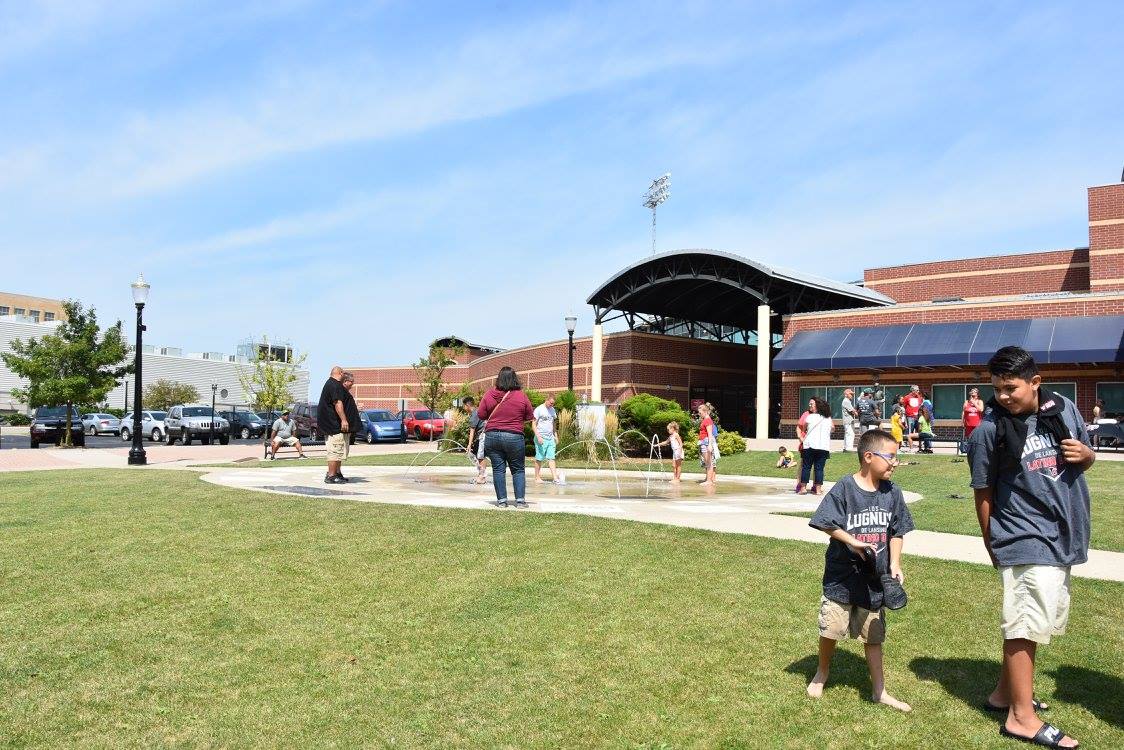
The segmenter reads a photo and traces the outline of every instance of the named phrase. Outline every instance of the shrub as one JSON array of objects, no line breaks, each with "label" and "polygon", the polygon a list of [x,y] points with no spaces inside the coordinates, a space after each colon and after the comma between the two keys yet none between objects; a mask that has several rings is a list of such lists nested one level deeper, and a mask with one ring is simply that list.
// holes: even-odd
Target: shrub
[{"label": "shrub", "polygon": [[536,408],[544,402],[546,397],[544,393],[528,388],[524,388],[523,391],[529,400],[532,406]]},{"label": "shrub", "polygon": [[572,409],[563,408],[558,410],[558,430],[559,444],[557,447],[559,451],[577,441],[577,422]]},{"label": "shrub", "polygon": [[4,417],[4,421],[8,424],[14,426],[25,426],[30,425],[31,419],[27,415],[20,413],[12,413]]},{"label": "shrub", "polygon": [[567,390],[560,393],[556,394],[555,407],[560,413],[564,410],[569,410],[571,414],[575,411],[578,399],[574,391]]},{"label": "shrub", "polygon": [[651,394],[640,393],[621,402],[618,412],[621,430],[637,429],[646,434],[651,435],[650,423],[652,416],[658,412],[672,410],[682,412],[682,408],[677,402],[663,399]]},{"label": "shrub", "polygon": [[107,408],[100,411],[110,414],[119,419],[124,417],[125,413],[125,410],[121,408]]},{"label": "shrub", "polygon": [[717,441],[720,453],[723,456],[736,454],[746,452],[746,447],[745,438],[738,433],[724,430],[719,430]]},{"label": "shrub", "polygon": [[440,449],[463,448],[467,449],[470,424],[469,415],[459,408],[455,413],[451,425],[447,424],[444,435],[439,446]]},{"label": "shrub", "polygon": [[692,422],[689,414],[681,408],[675,409],[662,410],[652,414],[649,420],[648,427],[651,433],[658,435],[661,440],[668,439],[667,424],[673,421],[678,423],[681,434],[691,430]]}]

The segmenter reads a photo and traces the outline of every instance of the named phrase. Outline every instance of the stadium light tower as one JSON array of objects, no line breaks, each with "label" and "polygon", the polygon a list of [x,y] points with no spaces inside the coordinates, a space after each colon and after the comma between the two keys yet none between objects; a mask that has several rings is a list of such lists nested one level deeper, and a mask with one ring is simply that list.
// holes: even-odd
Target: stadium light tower
[{"label": "stadium light tower", "polygon": [[652,255],[656,254],[656,210],[658,206],[667,200],[670,196],[670,173],[666,173],[653,181],[645,195],[644,206],[652,210]]}]

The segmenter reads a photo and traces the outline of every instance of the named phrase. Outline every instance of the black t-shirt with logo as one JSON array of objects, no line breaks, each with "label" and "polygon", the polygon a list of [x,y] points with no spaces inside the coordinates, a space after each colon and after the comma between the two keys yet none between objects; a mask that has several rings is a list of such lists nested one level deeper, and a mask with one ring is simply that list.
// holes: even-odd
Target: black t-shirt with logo
[{"label": "black t-shirt with logo", "polygon": [[334,435],[342,432],[340,419],[335,410],[335,402],[342,402],[346,408],[350,395],[340,382],[333,378],[329,378],[323,387],[318,404],[317,416],[318,430],[325,435]]},{"label": "black t-shirt with logo", "polygon": [[[847,475],[835,484],[825,497],[809,522],[811,527],[830,532],[835,529],[843,529],[859,541],[874,544],[878,557],[878,571],[889,571],[889,539],[903,536],[915,528],[900,488],[889,481],[881,482],[877,490],[872,492],[858,486],[852,475]],[[823,591],[825,597],[840,604],[852,604],[871,610],[882,608],[883,596],[880,584],[865,572],[862,560],[840,541],[831,538],[826,552]]]}]

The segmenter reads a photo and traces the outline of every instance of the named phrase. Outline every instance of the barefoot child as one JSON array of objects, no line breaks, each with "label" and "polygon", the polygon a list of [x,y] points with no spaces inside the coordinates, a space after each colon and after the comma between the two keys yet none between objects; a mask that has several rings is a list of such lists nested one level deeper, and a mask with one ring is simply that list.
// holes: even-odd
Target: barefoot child
[{"label": "barefoot child", "polygon": [[792,455],[785,446],[780,446],[778,449],[778,459],[776,465],[777,468],[791,468],[794,464],[794,459]]},{"label": "barefoot child", "polygon": [[672,452],[672,461],[674,473],[672,480],[673,483],[680,483],[682,466],[684,458],[684,447],[682,438],[679,432],[679,426],[677,422],[672,421],[667,424],[668,440],[658,443],[658,447],[670,445]]},{"label": "barefoot child", "polygon": [[904,534],[914,529],[913,522],[900,489],[889,480],[897,464],[898,443],[892,435],[882,430],[870,430],[861,437],[857,448],[861,470],[836,482],[821,503],[808,525],[826,532],[831,538],[827,549],[819,618],[819,649],[818,670],[806,689],[809,697],[820,698],[827,680],[837,641],[850,637],[862,639],[872,683],[872,700],[903,711],[911,711],[911,706],[886,693],[883,670],[882,649],[886,630],[881,584],[865,571],[863,556],[868,549],[877,554],[876,570],[888,572],[900,581],[904,580],[900,559]]},{"label": "barefoot child", "polygon": [[984,417],[968,441],[968,458],[979,523],[985,546],[999,573],[1002,589],[1001,630],[1004,638],[1002,670],[997,685],[984,702],[985,709],[1006,715],[999,731],[1005,737],[1050,747],[1077,747],[1077,741],[1035,713],[1048,707],[1033,696],[1036,648],[1066,631],[1070,601],[1070,567],[1087,561],[1090,529],[1090,496],[1085,473],[1095,461],[1084,419],[1073,402],[1044,388],[1033,356],[1020,347],[1008,346],[997,351],[988,364],[994,391]]}]

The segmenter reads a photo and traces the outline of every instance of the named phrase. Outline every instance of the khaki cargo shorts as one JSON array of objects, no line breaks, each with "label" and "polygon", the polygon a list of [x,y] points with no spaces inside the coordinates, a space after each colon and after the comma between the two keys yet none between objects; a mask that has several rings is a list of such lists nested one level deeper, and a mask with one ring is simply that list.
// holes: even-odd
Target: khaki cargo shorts
[{"label": "khaki cargo shorts", "polygon": [[1002,628],[1004,640],[1024,639],[1047,645],[1053,636],[1064,634],[1067,627],[1070,603],[1070,568],[1045,565],[1019,565],[999,568],[1003,591]]},{"label": "khaki cargo shorts", "polygon": [[340,433],[327,436],[326,441],[326,453],[328,461],[345,461],[349,454],[349,435],[345,433]]},{"label": "khaki cargo shorts", "polygon": [[885,639],[886,629],[884,610],[872,611],[854,605],[840,604],[822,596],[818,620],[820,636],[838,641],[848,638],[856,638],[867,644],[876,645],[883,643]]},{"label": "khaki cargo shorts", "polygon": [[291,447],[296,446],[299,442],[297,438],[293,436],[287,437],[279,437],[275,439],[275,442],[279,444],[284,446]]}]

